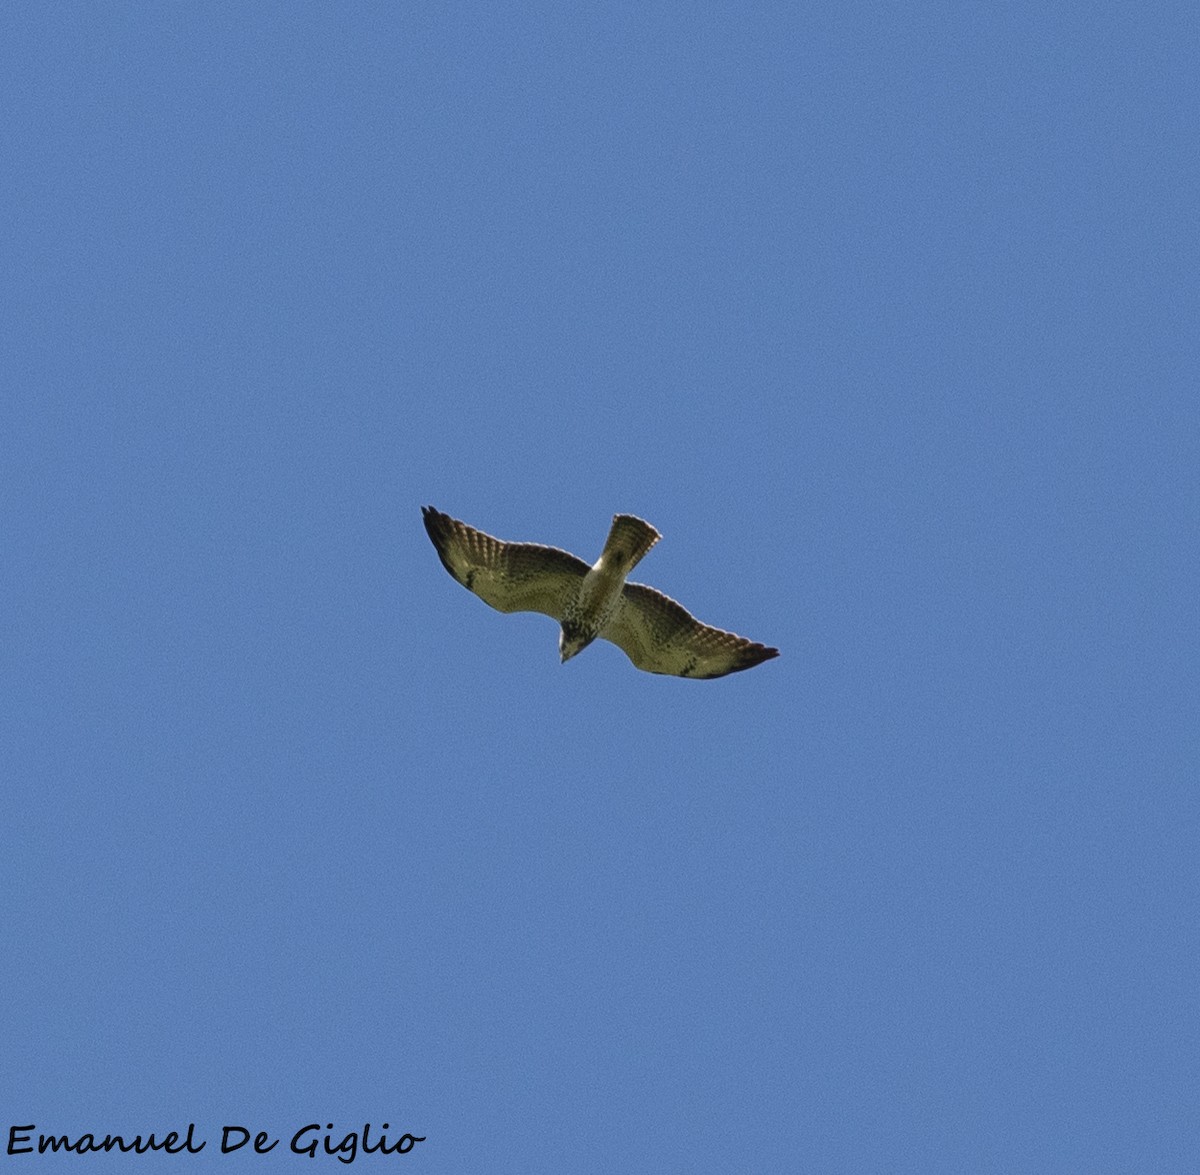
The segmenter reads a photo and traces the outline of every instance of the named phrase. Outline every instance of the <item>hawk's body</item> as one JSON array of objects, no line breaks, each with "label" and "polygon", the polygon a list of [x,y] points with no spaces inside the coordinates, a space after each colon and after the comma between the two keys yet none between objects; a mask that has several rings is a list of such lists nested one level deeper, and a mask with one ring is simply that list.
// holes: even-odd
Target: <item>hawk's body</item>
[{"label": "hawk's body", "polygon": [[700,623],[679,604],[648,586],[626,582],[626,576],[661,537],[654,527],[632,515],[616,515],[600,558],[592,567],[564,550],[533,544],[503,542],[431,508],[422,507],[425,527],[449,573],[491,606],[503,612],[530,611],[545,613],[561,623],[560,652],[564,662],[598,637],[612,642],[622,649],[636,666],[650,672],[707,679],[746,669],[778,655],[778,650]]}]

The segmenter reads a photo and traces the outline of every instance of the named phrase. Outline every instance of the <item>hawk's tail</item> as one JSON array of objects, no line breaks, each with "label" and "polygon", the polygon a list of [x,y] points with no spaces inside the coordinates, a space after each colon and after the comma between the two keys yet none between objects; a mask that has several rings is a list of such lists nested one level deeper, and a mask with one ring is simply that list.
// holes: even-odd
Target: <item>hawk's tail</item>
[{"label": "hawk's tail", "polygon": [[602,559],[611,560],[623,565],[626,575],[662,537],[653,526],[641,519],[631,515],[617,514],[614,518],[602,555]]}]

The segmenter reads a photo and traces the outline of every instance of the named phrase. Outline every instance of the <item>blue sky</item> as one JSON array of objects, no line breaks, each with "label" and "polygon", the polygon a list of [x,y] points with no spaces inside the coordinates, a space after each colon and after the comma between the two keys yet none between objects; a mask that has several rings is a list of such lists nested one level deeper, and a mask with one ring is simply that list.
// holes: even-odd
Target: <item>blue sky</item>
[{"label": "blue sky", "polygon": [[[1198,297],[1195,17],[1189,5],[842,4],[10,5],[1,21],[3,596],[1,1124],[69,1134],[197,1129],[206,1151],[157,1162],[180,1171],[341,1168],[286,1153],[291,1132],[311,1122],[426,1136],[409,1156],[356,1161],[430,1172],[1185,1172],[1200,1163],[1197,445]],[[494,613],[446,576],[420,524],[426,502],[503,538],[549,542],[594,559],[614,511],[645,516],[665,535],[637,573],[705,619],[781,648],[778,661],[711,683],[645,676],[603,642],[561,667],[552,620]],[[215,1154],[226,1123],[283,1139],[266,1157]],[[116,1158],[2,1157],[15,1170],[117,1169]]]}]

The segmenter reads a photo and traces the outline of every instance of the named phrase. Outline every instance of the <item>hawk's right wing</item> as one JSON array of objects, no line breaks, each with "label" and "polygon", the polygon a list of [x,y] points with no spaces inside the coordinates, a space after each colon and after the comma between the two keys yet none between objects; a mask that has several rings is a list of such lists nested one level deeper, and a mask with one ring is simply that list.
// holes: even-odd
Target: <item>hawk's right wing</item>
[{"label": "hawk's right wing", "polygon": [[701,623],[677,602],[658,591],[643,584],[626,583],[617,609],[599,636],[615,644],[625,652],[635,666],[648,672],[703,679],[717,677],[750,668],[779,655],[779,650]]},{"label": "hawk's right wing", "polygon": [[534,544],[504,542],[429,507],[422,507],[424,524],[444,566],[454,578],[494,608],[503,612],[533,611],[545,614],[560,622],[568,604],[576,598],[582,580],[590,568],[582,560],[560,549]]}]

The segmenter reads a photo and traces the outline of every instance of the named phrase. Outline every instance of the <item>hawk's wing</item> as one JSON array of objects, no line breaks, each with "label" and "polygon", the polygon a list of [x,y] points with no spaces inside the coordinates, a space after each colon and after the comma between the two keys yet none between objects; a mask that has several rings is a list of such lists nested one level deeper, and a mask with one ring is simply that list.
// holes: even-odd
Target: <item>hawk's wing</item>
[{"label": "hawk's wing", "polygon": [[583,561],[560,549],[534,544],[503,542],[429,507],[421,507],[425,526],[443,564],[453,577],[495,609],[505,612],[533,611],[546,614],[560,621],[568,604],[576,597],[581,581],[589,569]]},{"label": "hawk's wing", "polygon": [[696,678],[712,678],[747,669],[778,655],[778,650],[703,624],[697,620],[681,605],[654,589],[642,584],[626,583],[616,612],[598,636],[619,646],[637,667],[650,672]]}]

